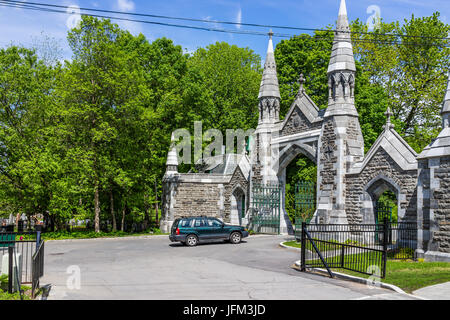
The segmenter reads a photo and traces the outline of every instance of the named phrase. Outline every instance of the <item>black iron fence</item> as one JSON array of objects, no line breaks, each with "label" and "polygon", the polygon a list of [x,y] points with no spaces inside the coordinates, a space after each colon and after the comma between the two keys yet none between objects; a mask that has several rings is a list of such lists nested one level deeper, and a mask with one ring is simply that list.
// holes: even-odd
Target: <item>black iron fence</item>
[{"label": "black iron fence", "polygon": [[368,275],[377,275],[384,279],[386,273],[386,265],[387,259],[414,259],[414,255],[417,244],[417,224],[404,222],[395,225],[386,220],[383,224],[311,224],[303,223],[301,228],[301,268],[304,272],[307,268],[327,268],[332,277],[332,268],[344,269]]},{"label": "black iron fence", "polygon": [[[12,293],[13,282],[20,290],[20,285],[28,284],[35,285],[34,277],[36,270],[36,259],[38,259],[39,263],[38,273],[43,275],[43,266],[44,262],[43,249],[44,241],[41,240],[40,236],[40,232],[28,232],[22,233],[0,232],[0,256],[1,268],[4,273],[8,269],[8,291]],[[6,259],[6,255],[8,255],[9,259]]]},{"label": "black iron fence", "polygon": [[32,298],[34,299],[36,295],[37,290],[39,290],[40,283],[40,279],[44,274],[44,249],[45,243],[46,242],[42,241],[39,246],[36,252],[33,254],[32,259]]}]

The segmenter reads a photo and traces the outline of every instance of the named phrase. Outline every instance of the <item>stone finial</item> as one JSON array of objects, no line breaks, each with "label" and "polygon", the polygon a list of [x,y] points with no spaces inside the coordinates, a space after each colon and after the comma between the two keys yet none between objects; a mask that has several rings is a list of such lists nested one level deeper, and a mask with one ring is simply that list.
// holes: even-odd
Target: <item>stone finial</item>
[{"label": "stone finial", "polygon": [[305,92],[304,88],[304,84],[306,81],[305,77],[304,77],[303,73],[301,73],[299,78],[298,80],[300,85],[299,90],[299,95],[301,95]]},{"label": "stone finial", "polygon": [[450,70],[448,73],[448,81],[446,93],[444,99],[443,105],[441,113],[444,115],[448,113],[450,113]]},{"label": "stone finial", "polygon": [[389,106],[386,112],[385,111],[386,121],[386,125],[383,126],[383,129],[389,130],[394,128],[395,126],[391,121],[391,117],[393,116],[393,112],[392,114],[391,110]]}]

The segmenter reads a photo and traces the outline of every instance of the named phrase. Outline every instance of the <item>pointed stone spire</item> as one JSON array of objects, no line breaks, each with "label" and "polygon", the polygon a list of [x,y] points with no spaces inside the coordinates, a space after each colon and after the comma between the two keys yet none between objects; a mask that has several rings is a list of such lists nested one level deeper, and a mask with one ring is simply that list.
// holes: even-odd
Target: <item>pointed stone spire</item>
[{"label": "pointed stone spire", "polygon": [[329,73],[337,71],[351,71],[356,72],[356,69],[353,52],[353,48],[351,42],[351,37],[349,24],[348,19],[346,4],[345,0],[341,0],[335,35],[331,57],[328,72]]},{"label": "pointed stone spire", "polygon": [[270,29],[269,36],[269,41],[264,69],[258,98],[259,100],[260,117],[259,122],[274,122],[279,120],[280,95],[278,78],[277,77],[277,71],[274,53],[273,40],[272,41],[273,33]]},{"label": "pointed stone spire", "polygon": [[358,116],[354,101],[355,81],[356,67],[353,52],[353,50],[345,0],[341,0],[335,35],[333,45],[328,71],[329,89],[329,106],[326,112],[325,116],[342,115]]},{"label": "pointed stone spire", "polygon": [[447,126],[448,124],[448,120],[450,117],[450,70],[448,73],[448,79],[447,90],[445,95],[442,109],[441,113],[443,116],[443,117],[447,119]]},{"label": "pointed stone spire", "polygon": [[279,84],[278,82],[276,66],[274,54],[273,42],[272,38],[274,33],[270,29],[269,36],[269,42],[267,51],[267,55],[265,63],[264,71],[260,88],[259,99],[266,97],[271,97],[280,98]]}]

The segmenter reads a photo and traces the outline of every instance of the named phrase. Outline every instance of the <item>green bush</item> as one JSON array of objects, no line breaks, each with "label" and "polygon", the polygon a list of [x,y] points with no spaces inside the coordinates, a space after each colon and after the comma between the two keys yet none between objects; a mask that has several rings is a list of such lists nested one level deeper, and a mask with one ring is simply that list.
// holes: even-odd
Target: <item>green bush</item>
[{"label": "green bush", "polygon": [[8,288],[8,275],[0,275],[0,290],[6,291]]}]

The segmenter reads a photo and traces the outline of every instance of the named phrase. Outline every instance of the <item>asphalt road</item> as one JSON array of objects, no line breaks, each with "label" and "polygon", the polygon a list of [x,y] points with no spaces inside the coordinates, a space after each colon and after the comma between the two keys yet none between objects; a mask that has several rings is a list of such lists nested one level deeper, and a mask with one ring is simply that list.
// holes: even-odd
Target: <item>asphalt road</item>
[{"label": "asphalt road", "polygon": [[285,238],[281,236],[255,236],[247,238],[239,246],[227,243],[205,244],[192,248],[170,243],[167,235],[140,238],[104,239],[64,241],[47,241],[45,249],[45,275],[40,284],[51,288],[47,299],[95,300],[100,299],[114,300],[118,299],[131,300],[149,299],[154,300],[237,300],[258,299],[267,300],[394,299],[409,299],[410,296],[402,295],[392,291],[346,281],[333,279],[318,275],[300,272],[291,268],[295,261],[299,259],[299,253],[291,249],[285,249],[278,246]]}]

